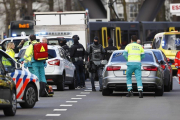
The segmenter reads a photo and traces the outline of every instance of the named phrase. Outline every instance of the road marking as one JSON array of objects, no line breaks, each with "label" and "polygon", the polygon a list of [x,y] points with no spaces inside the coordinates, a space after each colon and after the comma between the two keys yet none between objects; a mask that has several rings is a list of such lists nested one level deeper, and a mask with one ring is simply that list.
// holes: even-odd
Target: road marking
[{"label": "road marking", "polygon": [[92,91],[92,88],[88,88],[86,89],[91,89]]},{"label": "road marking", "polygon": [[68,103],[76,103],[78,101],[65,101]]},{"label": "road marking", "polygon": [[85,95],[75,95],[78,96],[87,96]]},{"label": "road marking", "polygon": [[60,116],[62,114],[46,114],[46,116]]},{"label": "road marking", "polygon": [[70,98],[73,99],[83,99],[81,98]]},{"label": "road marking", "polygon": [[94,87],[98,87],[100,86],[96,86]]},{"label": "road marking", "polygon": [[67,111],[67,109],[55,109],[52,111]]},{"label": "road marking", "polygon": [[90,94],[90,92],[81,92],[81,94]]},{"label": "road marking", "polygon": [[83,90],[89,92],[93,90]]},{"label": "road marking", "polygon": [[62,104],[59,106],[72,106],[72,104]]}]

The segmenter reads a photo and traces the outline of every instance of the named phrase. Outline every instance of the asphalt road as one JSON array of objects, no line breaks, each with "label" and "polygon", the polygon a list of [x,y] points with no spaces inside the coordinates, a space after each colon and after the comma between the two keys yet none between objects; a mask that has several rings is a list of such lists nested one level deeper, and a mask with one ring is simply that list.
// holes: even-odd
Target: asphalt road
[{"label": "asphalt road", "polygon": [[[173,119],[171,120],[176,120],[180,119],[180,86],[178,85],[177,78],[174,78],[174,83],[172,92],[165,92],[164,95],[160,97],[154,96],[154,93],[144,93],[144,98],[140,99],[136,93],[135,96],[129,98],[125,97],[126,93],[122,93],[116,92],[111,96],[102,96],[102,93],[98,91],[94,92],[89,91],[90,87],[90,83],[88,80],[86,83],[87,87],[86,89],[72,90],[67,89],[63,92],[55,91],[54,97],[48,97],[40,98],[41,100],[37,102],[37,103],[33,109],[23,109],[18,105],[16,116],[8,117],[4,116],[3,112],[4,111],[0,110],[0,120],[168,120]],[[98,87],[98,83],[97,84]]]}]

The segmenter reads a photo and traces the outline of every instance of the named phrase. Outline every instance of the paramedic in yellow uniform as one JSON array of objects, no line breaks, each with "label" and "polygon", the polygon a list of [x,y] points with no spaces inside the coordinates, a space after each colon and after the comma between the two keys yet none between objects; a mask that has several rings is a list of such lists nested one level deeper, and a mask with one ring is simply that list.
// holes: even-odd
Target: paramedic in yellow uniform
[{"label": "paramedic in yellow uniform", "polygon": [[[37,43],[36,38],[36,36],[34,35],[30,35],[31,44],[29,46],[26,50],[24,57],[25,58],[21,58],[19,61],[21,62],[28,59],[30,56],[31,60],[32,67],[34,74],[38,77],[40,84],[40,92],[40,96],[44,96],[41,94],[42,89],[41,88],[44,88],[42,87],[41,87],[41,83],[48,83],[47,82],[45,76],[45,72],[44,67],[48,66],[47,65],[45,61],[46,60],[41,60],[39,61],[35,60],[33,55],[34,51],[33,49],[33,45]],[[42,84],[44,85],[46,84]]]},{"label": "paramedic in yellow uniform", "polygon": [[127,84],[128,94],[125,96],[128,97],[133,96],[132,79],[131,81],[132,75],[134,72],[135,74],[136,79],[137,83],[137,87],[139,92],[139,98],[143,98],[143,87],[141,77],[141,59],[145,58],[144,51],[141,45],[137,44],[137,36],[135,35],[134,34],[131,38],[131,43],[127,45],[123,54],[123,55],[128,62],[127,63],[127,70],[126,74],[127,80]]},{"label": "paramedic in yellow uniform", "polygon": [[15,60],[15,53],[13,49],[15,48],[15,46],[13,42],[10,42],[7,44],[6,53],[10,56]]}]

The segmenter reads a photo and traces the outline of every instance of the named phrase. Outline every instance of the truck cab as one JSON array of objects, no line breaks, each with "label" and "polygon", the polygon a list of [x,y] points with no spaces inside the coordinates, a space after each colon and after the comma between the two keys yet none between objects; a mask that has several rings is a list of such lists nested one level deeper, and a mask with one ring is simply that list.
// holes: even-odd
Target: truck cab
[{"label": "truck cab", "polygon": [[[163,51],[169,61],[175,61],[174,60],[176,55],[176,54],[180,49],[180,32],[174,31],[170,31],[172,32],[163,32],[156,34],[153,41],[152,46],[153,49],[158,49]],[[175,67],[174,62],[172,62],[171,65],[171,66],[173,70],[178,70]]]}]

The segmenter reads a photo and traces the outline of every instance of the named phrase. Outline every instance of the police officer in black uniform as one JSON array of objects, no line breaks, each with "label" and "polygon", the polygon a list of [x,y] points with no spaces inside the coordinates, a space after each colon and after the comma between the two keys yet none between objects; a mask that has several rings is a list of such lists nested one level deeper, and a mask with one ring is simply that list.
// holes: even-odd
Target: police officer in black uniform
[{"label": "police officer in black uniform", "polygon": [[78,35],[74,35],[72,38],[74,42],[75,43],[71,46],[70,51],[70,56],[74,65],[75,65],[76,69],[76,77],[77,83],[76,81],[76,86],[78,89],[83,88],[85,88],[85,80],[84,71],[83,71],[84,69],[83,62],[85,55],[85,50],[83,46],[83,45],[78,42],[79,38],[79,36]]},{"label": "police officer in black uniform", "polygon": [[95,37],[94,40],[93,44],[90,45],[87,50],[87,55],[89,56],[90,64],[89,72],[91,72],[91,77],[92,91],[96,91],[94,83],[94,80],[95,78],[97,72],[98,74],[100,89],[99,91],[102,91],[103,88],[102,83],[102,74],[103,66],[101,64],[101,60],[105,59],[104,58],[105,51],[101,44],[99,44],[98,39],[98,37]]},{"label": "police officer in black uniform", "polygon": [[69,51],[70,49],[68,45],[66,44],[67,42],[65,38],[62,38],[64,39],[60,41],[60,46],[66,51],[66,55],[69,56],[70,55]]},{"label": "police officer in black uniform", "polygon": [[110,38],[108,41],[108,47],[105,48],[105,59],[108,61],[112,53],[116,50],[119,50],[114,46],[113,45],[113,40]]}]

